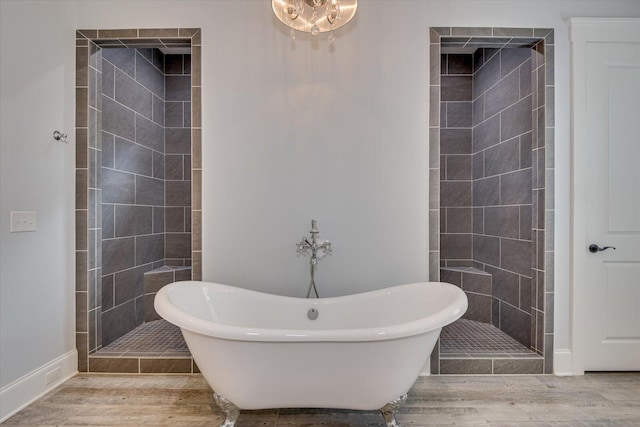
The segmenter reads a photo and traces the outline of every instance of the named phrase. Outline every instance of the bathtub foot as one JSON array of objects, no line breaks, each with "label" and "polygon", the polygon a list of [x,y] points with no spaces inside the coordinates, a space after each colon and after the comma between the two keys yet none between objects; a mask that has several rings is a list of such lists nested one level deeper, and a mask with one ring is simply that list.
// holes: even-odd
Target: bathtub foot
[{"label": "bathtub foot", "polygon": [[400,427],[400,425],[395,418],[395,414],[399,409],[403,405],[407,398],[407,394],[405,394],[388,403],[380,409],[380,411],[385,420],[387,427]]},{"label": "bathtub foot", "polygon": [[235,424],[240,414],[240,409],[235,405],[231,402],[218,394],[214,392],[213,395],[215,402],[226,415],[226,419],[219,427],[234,427]]}]

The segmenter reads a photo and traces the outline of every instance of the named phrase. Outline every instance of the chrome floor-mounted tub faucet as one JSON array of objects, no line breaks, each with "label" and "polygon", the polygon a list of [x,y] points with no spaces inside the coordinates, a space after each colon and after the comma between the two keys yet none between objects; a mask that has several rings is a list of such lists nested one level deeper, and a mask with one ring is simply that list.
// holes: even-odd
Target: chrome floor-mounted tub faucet
[{"label": "chrome floor-mounted tub faucet", "polygon": [[297,245],[297,251],[300,253],[305,254],[309,251],[311,252],[310,263],[310,270],[311,278],[307,298],[311,296],[312,290],[316,298],[319,298],[314,279],[315,273],[315,269],[317,265],[319,251],[322,256],[332,252],[331,242],[327,240],[321,242],[316,239],[319,232],[316,225],[316,220],[311,220],[311,228],[310,232],[311,236],[311,240],[304,236]]}]

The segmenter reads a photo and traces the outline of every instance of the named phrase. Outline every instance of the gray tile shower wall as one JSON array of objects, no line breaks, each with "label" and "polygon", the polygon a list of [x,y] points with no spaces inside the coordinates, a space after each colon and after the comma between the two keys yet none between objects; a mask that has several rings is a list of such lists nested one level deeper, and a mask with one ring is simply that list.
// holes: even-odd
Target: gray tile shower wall
[{"label": "gray tile shower wall", "polygon": [[105,107],[99,94],[103,79],[102,66],[102,52],[94,43],[88,43],[88,68],[87,79],[84,83],[87,87],[87,114],[85,118],[87,127],[86,152],[85,156],[87,169],[86,181],[79,183],[83,188],[88,188],[88,192],[84,196],[85,200],[75,202],[86,203],[88,215],[84,217],[86,231],[76,234],[87,242],[87,257],[88,279],[86,285],[86,299],[82,299],[79,310],[84,319],[84,329],[87,333],[86,339],[77,336],[86,345],[89,352],[95,351],[101,344],[102,318],[101,314],[102,298],[102,254],[100,240],[102,225],[102,215],[101,211],[103,192],[100,184],[104,178],[100,166],[102,159],[102,134],[98,130],[103,121],[102,113]]},{"label": "gray tile shower wall", "polygon": [[471,55],[455,54],[442,54],[441,61],[440,144],[440,240],[441,260],[442,266],[472,266],[472,159],[471,154],[472,132],[472,94],[473,64]]},{"label": "gray tile shower wall", "polygon": [[[191,265],[190,207],[191,151],[190,128],[190,70],[184,65],[190,63],[190,55],[165,55],[157,49],[103,48],[102,53],[102,70],[104,75],[100,97],[104,108],[101,137],[104,141],[101,163],[102,217],[102,296],[101,317],[103,329],[101,342],[96,342],[97,347],[107,345],[143,322],[145,310],[144,273],[166,264]],[[182,221],[177,225],[175,207],[180,209]],[[166,210],[167,204],[173,206],[169,216]]]},{"label": "gray tile shower wall", "polygon": [[165,261],[166,265],[183,266],[191,266],[191,193],[192,189],[191,182],[191,55],[176,55],[170,54],[165,56],[164,66],[166,98],[165,107],[165,219]]},{"label": "gray tile shower wall", "polygon": [[545,355],[545,372],[552,372],[553,330],[553,274],[553,237],[554,189],[553,185],[554,167],[553,159],[554,145],[553,129],[554,123],[553,113],[554,107],[553,39],[545,41],[538,42],[533,49],[531,86],[533,109],[531,166],[532,170],[532,208],[531,212],[532,222],[532,256],[531,305],[532,323],[531,332],[533,348],[539,353]]},{"label": "gray tile shower wall", "polygon": [[[469,54],[441,54],[441,92],[440,115],[441,134],[440,167],[440,235],[441,279],[458,285],[464,290],[468,298],[469,306],[463,317],[470,320],[485,322],[492,322],[492,287],[490,275],[474,268],[474,251],[478,242],[474,241],[474,207],[477,190],[475,180],[479,172],[472,153],[477,135],[473,132],[474,120],[474,57]],[[490,196],[492,192],[486,192],[486,197]]]},{"label": "gray tile shower wall", "polygon": [[531,86],[532,66],[534,51],[530,48],[505,48],[499,49],[480,48],[474,53],[473,96],[474,107],[472,148],[473,162],[473,196],[474,216],[478,221],[473,231],[473,259],[475,265],[493,275],[492,294],[494,312],[491,317],[493,324],[527,346],[531,346],[531,297],[532,257],[532,169],[531,164],[533,105]]}]

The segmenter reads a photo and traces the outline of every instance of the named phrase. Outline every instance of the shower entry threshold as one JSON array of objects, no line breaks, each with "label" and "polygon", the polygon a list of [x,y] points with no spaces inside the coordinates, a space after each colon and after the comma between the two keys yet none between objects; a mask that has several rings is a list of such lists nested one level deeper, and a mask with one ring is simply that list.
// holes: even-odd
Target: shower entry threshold
[{"label": "shower entry threshold", "polygon": [[461,319],[443,328],[440,338],[440,347],[439,370],[440,374],[542,374],[544,367],[544,358],[497,328],[490,324],[465,319]]},{"label": "shower entry threshold", "polygon": [[89,372],[114,373],[178,373],[183,374],[200,372],[194,362],[189,351],[179,328],[164,320],[156,320],[144,323],[125,335],[121,337],[89,356]]}]

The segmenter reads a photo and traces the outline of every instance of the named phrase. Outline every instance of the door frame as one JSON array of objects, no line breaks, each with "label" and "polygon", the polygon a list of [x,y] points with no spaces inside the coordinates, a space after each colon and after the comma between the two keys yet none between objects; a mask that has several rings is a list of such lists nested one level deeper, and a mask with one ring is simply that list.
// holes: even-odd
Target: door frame
[{"label": "door frame", "polygon": [[571,365],[562,370],[578,375],[584,374],[585,338],[586,331],[582,326],[582,321],[587,315],[584,301],[587,296],[580,284],[586,280],[587,250],[586,228],[587,194],[586,178],[587,174],[585,146],[586,106],[586,52],[588,43],[621,42],[640,42],[640,18],[571,18],[569,21],[571,52],[571,131],[572,169],[571,174],[571,211],[572,225],[571,229],[570,304],[570,332],[571,354],[565,362]]}]

